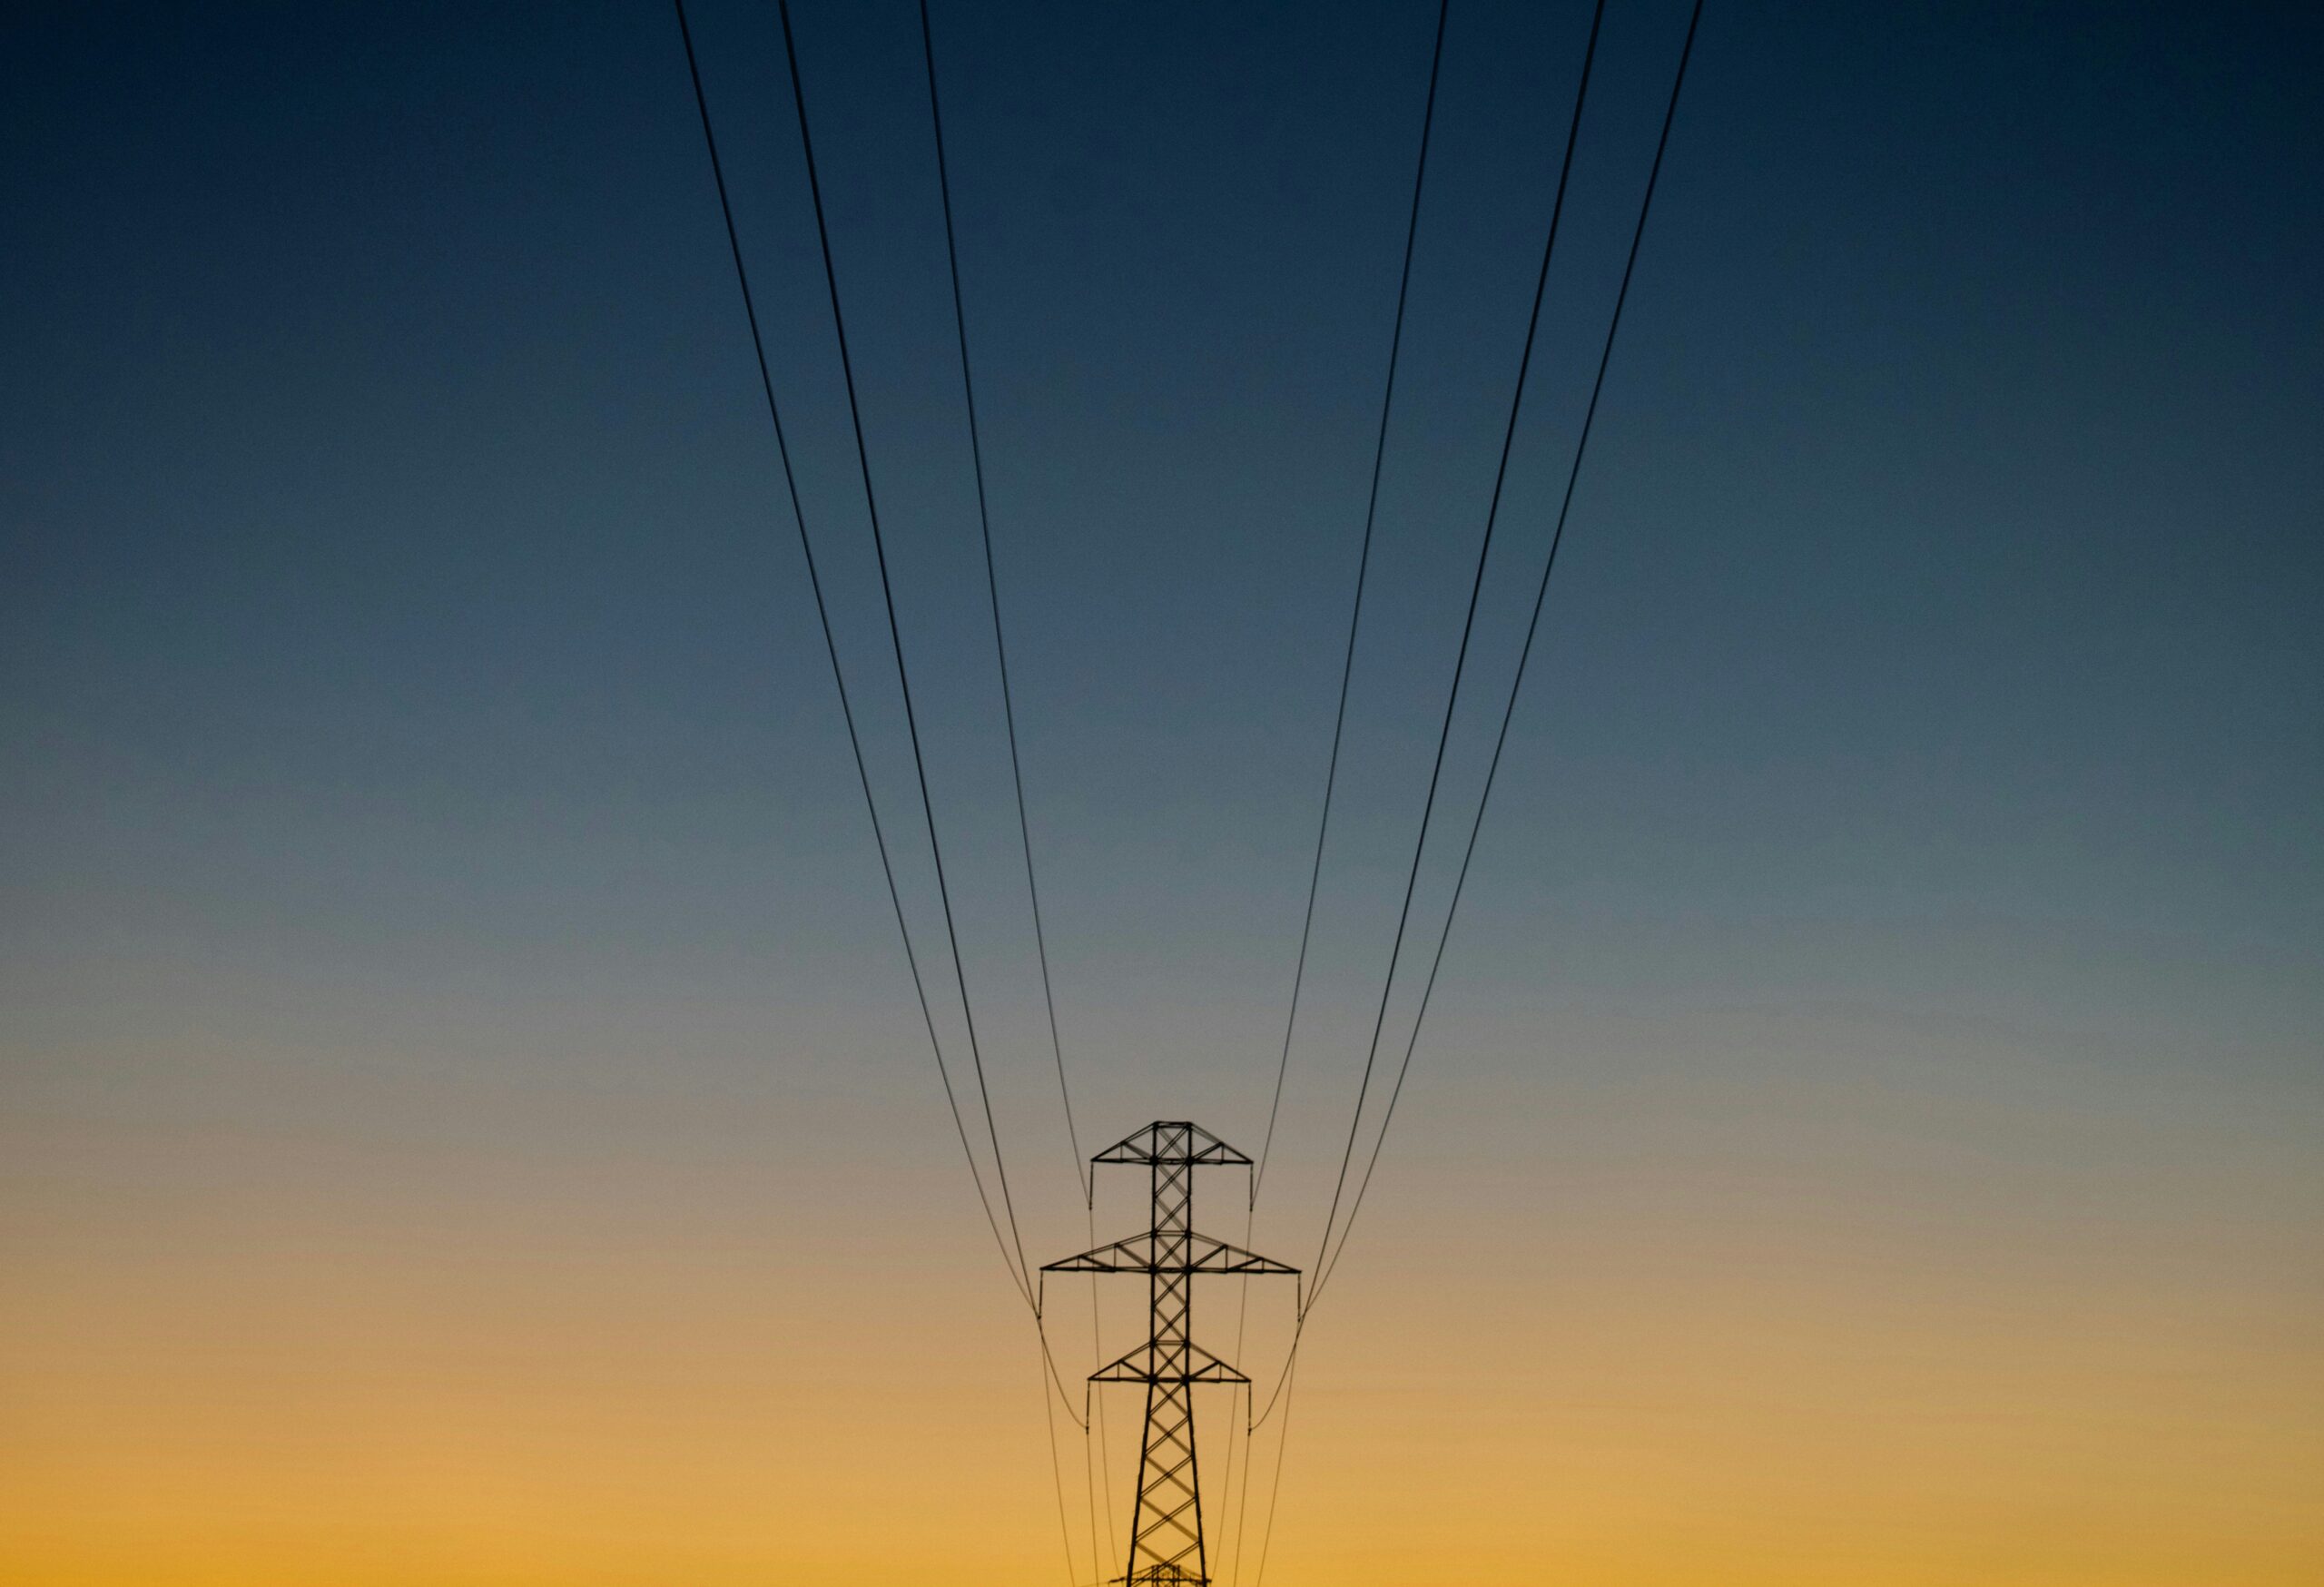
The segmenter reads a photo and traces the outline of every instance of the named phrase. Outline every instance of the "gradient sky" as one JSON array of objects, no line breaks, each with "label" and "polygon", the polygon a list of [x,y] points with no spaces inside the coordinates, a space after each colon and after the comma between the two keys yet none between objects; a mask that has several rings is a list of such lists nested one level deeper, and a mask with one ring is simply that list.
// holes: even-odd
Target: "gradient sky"
[{"label": "gradient sky", "polygon": [[[657,5],[19,9],[0,34],[0,1578],[80,1585],[1087,1582],[1080,1434],[1053,1421],[1075,1504],[1061,1544],[1030,1330],[1002,1278],[943,1109],[886,903],[780,483],[675,25]],[[2324,1576],[2324,32],[2305,7],[1709,5],[1541,637],[1437,1002],[1334,1306],[1316,1310],[1296,1394],[1267,1581],[1660,1583],[2309,1584]],[[1255,1149],[1280,1042],[1364,504],[1433,9],[1423,4],[936,7],[970,331],[1049,944],[1083,1148],[1190,1116]],[[1312,1260],[1428,767],[1585,30],[1586,8],[1455,0],[1344,767],[1275,1165],[1253,1239]],[[913,8],[799,0],[803,67],[960,926],[1024,1236],[1037,1263],[1087,1243],[1041,1015],[986,610]],[[947,980],[794,127],[769,7],[699,0],[695,25],[817,542],[921,951]],[[1686,11],[1615,0],[1418,914],[1424,942],[1477,794]],[[1271,1381],[1289,1297],[1255,1287],[1247,1365]],[[1206,1183],[1199,1221],[1239,1237],[1240,1181]],[[1100,1182],[1101,1233],[1137,1227],[1137,1187]],[[1109,1402],[1115,1491],[1125,1492],[1135,1403]],[[1226,1395],[1206,1403],[1207,1474],[1227,1456]],[[1137,1325],[1132,1281],[1108,1296],[1108,1341]]]}]

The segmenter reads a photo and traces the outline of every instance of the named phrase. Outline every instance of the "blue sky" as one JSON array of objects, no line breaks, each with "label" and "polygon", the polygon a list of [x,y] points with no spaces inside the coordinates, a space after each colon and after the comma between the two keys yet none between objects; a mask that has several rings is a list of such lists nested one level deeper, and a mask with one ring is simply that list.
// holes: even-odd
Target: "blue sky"
[{"label": "blue sky", "polygon": [[[388,1155],[578,1150],[622,1106],[668,1123],[644,1154],[682,1163],[690,1127],[825,1163],[860,1154],[896,1216],[917,1197],[977,1240],[876,868],[782,490],[687,85],[669,17],[653,6],[131,8],[11,22],[0,336],[0,1082],[25,1140],[85,1132],[92,1163],[222,1121],[271,1121],[251,1161],[287,1185],[354,1139]],[[1964,1041],[1995,1067],[1898,1084],[2032,1086],[2069,1119],[2129,1110],[2157,1163],[2319,1148],[2324,318],[2319,315],[2319,33],[2294,7],[1709,6],[1510,752],[1391,1160],[1419,1209],[1485,1194],[1464,1177],[1462,1119],[1489,1094],[1503,1118],[1553,1118],[1626,1086],[1660,1099],[1869,1084],[1845,1056]],[[994,532],[1068,1060],[1089,1144],[1157,1114],[1260,1130],[1297,937],[1393,301],[1433,13],[1425,7],[936,8]],[[1287,1131],[1285,1238],[1318,1220],[1376,992],[1499,444],[1586,15],[1571,7],[1456,4]],[[899,606],[1004,1138],[1059,1239],[1071,1237],[1062,1141],[1019,862],[913,11],[803,5],[801,44]],[[704,1],[694,15],[819,556],[919,941],[943,963],[786,84],[768,8]],[[1681,6],[1614,5],[1415,927],[1431,942],[1466,831],[1685,22]],[[82,1181],[23,1170],[21,1205],[69,1229]],[[1689,1032],[1657,1059],[1621,1033],[1679,1019]],[[2046,1148],[2004,1130],[2004,1181]]]}]

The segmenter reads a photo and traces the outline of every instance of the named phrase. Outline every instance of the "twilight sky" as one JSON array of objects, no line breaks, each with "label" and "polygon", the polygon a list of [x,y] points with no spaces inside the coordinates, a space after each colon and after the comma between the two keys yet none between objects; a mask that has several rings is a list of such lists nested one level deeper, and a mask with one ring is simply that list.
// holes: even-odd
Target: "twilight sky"
[{"label": "twilight sky", "polygon": [[[1070,1504],[1061,1543],[1031,1333],[969,1192],[892,928],[780,480],[675,29],[658,5],[84,6],[0,23],[0,1576],[50,1584],[1002,1583],[1118,1573],[1092,1554],[1080,1434],[1053,1421]],[[1709,5],[1495,805],[1381,1174],[1304,1355],[1267,1566],[1279,1586],[1554,1580],[1599,1582],[2290,1587],[2324,1574],[2324,29],[2299,6]],[[1157,1116],[1257,1148],[1291,984],[1435,13],[1428,4],[934,7],[1000,572],[1066,1058],[1085,1152]],[[1354,691],[1298,1044],[1254,1242],[1308,1265],[1354,1097],[1442,705],[1588,21],[1587,7],[1454,0]],[[914,9],[797,0],[801,53],[931,776],[1024,1240],[1038,1263],[1085,1245],[1033,958],[987,611]],[[949,983],[781,46],[770,5],[699,0],[693,16],[808,510],[931,988]],[[1441,921],[1614,288],[1687,8],[1613,0],[1415,930]],[[1245,1365],[1271,1382],[1289,1297],[1255,1287]],[[1108,1401],[1113,1490],[1126,1497],[1137,1405]],[[1138,1227],[1138,1186],[1099,1180],[1098,1232]],[[1239,1238],[1242,1182],[1221,1175],[1197,1221]],[[1256,1440],[1254,1575],[1280,1422]],[[1242,1414],[1205,1402],[1206,1483]],[[1108,1292],[1109,1353],[1136,1336],[1139,1296]],[[1086,1372],[1088,1318],[1060,1306],[1065,1370]],[[1235,1296],[1203,1294],[1201,1332],[1232,1346]]]}]

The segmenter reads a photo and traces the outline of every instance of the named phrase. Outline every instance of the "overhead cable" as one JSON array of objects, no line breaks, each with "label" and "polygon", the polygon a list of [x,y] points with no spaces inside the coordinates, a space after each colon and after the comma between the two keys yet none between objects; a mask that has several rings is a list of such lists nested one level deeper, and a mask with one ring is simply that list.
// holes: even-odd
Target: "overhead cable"
[{"label": "overhead cable", "polygon": [[[1252,1178],[1246,1214],[1246,1246],[1250,1243],[1252,1222],[1277,1126],[1307,961],[1342,745],[1395,389],[1449,15],[1449,0],[1439,0],[1397,292],[1347,635],[1327,765],[1325,784],[1289,1005],[1262,1150]],[[1253,1425],[1246,1383],[1242,1437],[1245,1446],[1245,1471],[1233,1533],[1233,1576],[1239,1581],[1246,1547],[1249,1471],[1256,1454],[1250,1446]],[[1249,1279],[1245,1277],[1238,1306],[1236,1357],[1240,1360],[1246,1335]],[[1232,1465],[1234,1447],[1230,1433],[1228,1492],[1234,1493]],[[1282,1450],[1278,1445],[1276,1480],[1279,1484]]]},{"label": "overhead cable", "polygon": [[1337,1247],[1308,1294],[1310,1308],[1338,1261],[1369,1184],[1411,1064],[1465,884],[1537,632],[1551,577],[1567,523],[1669,137],[1702,8],[1702,0],[1695,1],[1620,281],[1520,656],[1452,896],[1408,1042],[1365,1169]]},{"label": "overhead cable", "polygon": [[870,783],[862,747],[804,514],[771,375],[753,295],[739,239],[684,1],[674,0],[689,71],[763,394],[812,596],[891,908],[938,1071],[980,1202],[1016,1289],[1029,1306],[1036,1306],[1033,1289],[1010,1255],[968,1136],[959,1100],[942,1050],[901,902],[884,829]]},{"label": "overhead cable", "polygon": [[1440,0],[1402,264],[1349,626],[1327,766],[1326,781],[1288,1013],[1265,1134],[1250,1192],[1253,1207],[1264,1178],[1281,1105],[1310,942],[1343,737],[1392,410],[1442,61],[1449,0]]},{"label": "overhead cable", "polygon": [[995,1158],[996,1176],[1020,1274],[1029,1271],[1019,1236],[970,1001],[920,736],[862,422],[809,121],[788,0],[778,0],[778,8],[822,260],[833,320],[852,433],[922,809],[929,836],[943,918],[983,1110]]},{"label": "overhead cable", "polygon": [[[881,820],[869,781],[868,771],[799,494],[746,269],[683,0],[674,0],[690,74],[766,404],[822,632],[893,914],[940,1079],[983,1214],[1012,1284],[1039,1329],[1041,1307],[1037,1290],[1026,1281],[1010,1255],[1010,1240],[1003,1235],[968,1136],[956,1089],[945,1060],[903,910]],[[1064,1387],[1043,1331],[1041,1346],[1049,1378],[1069,1419],[1080,1424]]]},{"label": "overhead cable", "polygon": [[935,56],[927,0],[920,0],[919,7],[951,291],[982,545],[1023,856],[1049,1027],[1076,1179],[1088,1199],[1094,1173],[1082,1161],[1063,1056],[1037,882],[1000,606],[955,231]]},{"label": "overhead cable", "polygon": [[1424,803],[1348,1138],[1317,1257],[1319,1275],[1328,1249],[1353,1157],[1401,954],[1464,674],[1519,415],[1521,411],[1583,111],[1603,18],[1604,0],[1595,4],[1501,451]]},{"label": "overhead cable", "polygon": [[1357,1210],[1364,1200],[1413,1054],[1473,854],[1545,601],[1546,591],[1568,517],[1668,144],[1702,10],[1702,0],[1695,0],[1674,76],[1672,87],[1576,447],[1515,675],[1512,679],[1482,791],[1421,1001],[1384,1118],[1341,1239],[1309,1286],[1278,1381],[1252,1424],[1263,1425],[1285,1399],[1295,1372],[1305,1328],[1325,1280],[1335,1269]]},{"label": "overhead cable", "polygon": [[[1013,704],[1013,693],[998,588],[997,572],[949,175],[949,164],[928,0],[920,0],[919,12],[942,216],[980,526],[1023,860],[1048,1024],[1068,1138],[1070,1168],[1084,1200],[1092,1247],[1097,1244],[1094,1219],[1094,1171],[1082,1158],[1061,1042],[1033,853]],[[1099,1328],[1095,1274],[1090,1276],[1093,1359],[1101,1366],[1105,1359]],[[1091,1462],[1090,1442],[1083,1440],[1086,1486]],[[1091,1523],[1093,1554],[1097,1523],[1093,1513]],[[1111,1523],[1109,1475],[1107,1522]],[[1095,1409],[1102,1424],[1102,1398]]]}]

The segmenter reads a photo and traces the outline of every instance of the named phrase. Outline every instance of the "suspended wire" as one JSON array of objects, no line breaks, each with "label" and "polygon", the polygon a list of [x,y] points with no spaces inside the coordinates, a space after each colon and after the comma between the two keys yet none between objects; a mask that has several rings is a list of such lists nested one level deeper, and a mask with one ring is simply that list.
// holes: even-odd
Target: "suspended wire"
[{"label": "suspended wire", "polygon": [[[1085,1385],[1085,1420],[1094,1420],[1097,1434],[1097,1471],[1104,1499],[1104,1510],[1109,1555],[1119,1552],[1115,1525],[1108,1454],[1109,1448],[1109,1432],[1106,1419],[1102,1392],[1092,1393]],[[1106,1358],[1102,1342],[1097,1275],[1090,1275],[1091,1326],[1093,1344],[1093,1357],[1101,1370]],[[1097,1245],[1092,1211],[1091,1237],[1092,1248]]]},{"label": "suspended wire", "polygon": [[1265,1424],[1285,1395],[1288,1383],[1295,1366],[1304,1336],[1305,1318],[1303,1315],[1295,1324],[1294,1336],[1275,1385],[1265,1406],[1251,1422],[1253,1431]]},{"label": "suspended wire", "polygon": [[[1248,1310],[1249,1276],[1246,1275],[1241,1280],[1235,1347],[1230,1361],[1236,1362],[1243,1361]],[[1245,1249],[1251,1248],[1250,1226],[1256,1212],[1247,1212]],[[1227,1486],[1231,1494],[1232,1484],[1233,1444],[1229,1442]],[[1228,1413],[1232,1414],[1232,1395]]]},{"label": "suspended wire", "polygon": [[1393,398],[1442,59],[1449,0],[1440,0],[1381,410],[1371,474],[1356,580],[1329,754],[1325,787],[1289,1009],[1265,1135],[1250,1190],[1253,1208],[1264,1178],[1279,1114],[1311,938],[1345,718]]},{"label": "suspended wire", "polygon": [[818,238],[841,360],[847,402],[903,705],[923,814],[927,827],[946,931],[980,1094],[995,1158],[996,1175],[1020,1273],[1031,1271],[1022,1247],[981,1057],[940,848],[878,511],[816,163],[788,0],[777,2]]},{"label": "suspended wire", "polygon": [[1250,1474],[1257,1459],[1254,1443],[1254,1425],[1251,1414],[1251,1385],[1246,1382],[1244,1385],[1245,1414],[1242,1434],[1245,1456],[1241,1486],[1234,1497],[1234,1550],[1229,1584],[1239,1583],[1243,1562],[1247,1553],[1247,1512]]},{"label": "suspended wire", "polygon": [[1222,1563],[1231,1555],[1233,1538],[1232,1500],[1236,1458],[1236,1443],[1239,1429],[1234,1419],[1234,1407],[1240,1390],[1246,1385],[1230,1384],[1228,1406],[1229,1428],[1226,1437],[1226,1460],[1222,1486],[1225,1496],[1218,1506],[1220,1518],[1218,1552]]},{"label": "suspended wire", "polygon": [[[1041,1389],[1045,1431],[1048,1436],[1049,1457],[1057,1499],[1068,1587],[1076,1587],[1080,1579],[1074,1555],[1053,1417],[1050,1412],[1049,1389],[1045,1383]],[[1098,1562],[1093,1559],[1093,1574]]]},{"label": "suspended wire", "polygon": [[[930,9],[927,0],[920,0],[919,10],[931,115],[981,540],[1023,858],[1049,1030],[1068,1135],[1070,1166],[1088,1210],[1091,1247],[1098,1244],[1094,1224],[1094,1168],[1083,1162],[1063,1055],[1033,855],[1001,611],[965,313]],[[1095,1277],[1090,1276],[1092,1353],[1098,1365],[1103,1365]],[[1089,1441],[1084,1437],[1085,1479],[1091,1458]],[[1096,1547],[1094,1516],[1091,1549]]]},{"label": "suspended wire", "polygon": [[[1252,1386],[1247,1377],[1242,1384],[1245,1414],[1242,1429],[1245,1461],[1244,1480],[1233,1520],[1235,1548],[1232,1579],[1238,1581],[1245,1544],[1249,1469],[1253,1457]],[[1243,1360],[1246,1334],[1250,1277],[1243,1276],[1239,1298],[1234,1361]],[[1255,1172],[1249,1199],[1251,1206],[1246,1209],[1246,1248],[1252,1247],[1250,1236],[1255,1218],[1256,1188]],[[1230,1443],[1230,1488],[1232,1446]]]},{"label": "suspended wire", "polygon": [[1295,1322],[1293,1340],[1275,1385],[1253,1426],[1264,1425],[1288,1392],[1307,1318],[1346,1244],[1346,1233],[1363,1202],[1414,1052],[1462,892],[1538,627],[1549,581],[1570,510],[1675,116],[1702,8],[1701,0],[1695,0],[1674,76],[1673,84],[1597,370],[1520,658],[1501,723],[1482,792],[1407,1047],[1347,1223],[1328,1263],[1319,1271]]},{"label": "suspended wire", "polygon": [[1018,815],[1047,1015],[1076,1180],[1087,1200],[1093,1197],[1094,1170],[1082,1162],[1061,1046],[1035,872],[1000,607],[963,301],[928,0],[921,0],[919,8],[950,273],[989,596],[1000,679]]},{"label": "suspended wire", "polygon": [[[1088,1508],[1088,1533],[1093,1558],[1093,1572],[1097,1566],[1098,1519],[1093,1461],[1089,1453],[1090,1440],[1088,1423],[1088,1390],[1085,1384],[1085,1406],[1083,1430],[1085,1487]],[[1045,1396],[1044,1406],[1046,1412],[1047,1405]]]},{"label": "suspended wire", "polygon": [[[684,0],[674,0],[692,83],[768,411],[810,584],[887,891],[940,1081],[984,1216],[1011,1281],[1040,1330],[1041,1307],[1036,1291],[1010,1258],[1009,1241],[1002,1233],[971,1147],[950,1070],[945,1062],[903,909],[840,660],[777,402],[772,389],[771,371],[701,77]],[[1039,1342],[1048,1374],[1068,1416],[1078,1424],[1043,1331]]]},{"label": "suspended wire", "polygon": [[[1278,1433],[1275,1467],[1271,1483],[1266,1520],[1262,1532],[1262,1541],[1255,1579],[1255,1587],[1263,1587],[1265,1568],[1271,1548],[1272,1532],[1278,1511],[1283,1469],[1290,1424],[1288,1403],[1285,1407],[1285,1422]],[[1295,1349],[1287,1365],[1286,1386],[1295,1376]],[[1239,1575],[1240,1560],[1238,1556],[1237,1570]]]},{"label": "suspended wire", "polygon": [[1335,1267],[1373,1175],[1416,1047],[1465,883],[1537,632],[1557,554],[1562,539],[1661,168],[1702,8],[1702,0],[1695,1],[1630,247],[1526,632],[1471,831],[1407,1046],[1364,1173],[1330,1264],[1318,1274],[1308,1301],[1310,1306]]},{"label": "suspended wire", "polygon": [[[1450,0],[1440,0],[1393,319],[1349,625],[1327,766],[1325,785],[1289,1007],[1262,1151],[1252,1177],[1246,1205],[1246,1247],[1249,1245],[1258,1194],[1276,1130],[1303,986],[1333,802],[1372,546],[1417,234]],[[1249,1278],[1244,1277],[1239,1294],[1236,1356],[1239,1360],[1246,1336]],[[1235,1572],[1239,1578],[1241,1549],[1240,1524],[1231,1523],[1226,1535],[1235,1539]],[[1235,1445],[1230,1434],[1226,1492],[1233,1495]],[[1247,1405],[1241,1434],[1247,1456],[1251,1428]],[[1246,1457],[1243,1493],[1247,1500],[1249,1462]]]},{"label": "suspended wire", "polygon": [[738,234],[684,2],[674,0],[693,87],[763,389],[818,618],[894,917],[945,1096],[983,1212],[1015,1288],[1028,1306],[1037,1307],[1033,1291],[1018,1262],[1012,1260],[970,1143],[956,1092],[943,1053],[901,902],[884,830],[869,780],[865,759],[799,493]]},{"label": "suspended wire", "polygon": [[1423,809],[1349,1134],[1316,1261],[1319,1275],[1327,1253],[1352,1159],[1397,970],[1463,676],[1512,444],[1538,330],[1539,320],[1603,16],[1605,0],[1596,0],[1551,217],[1492,491]]},{"label": "suspended wire", "polygon": [[[1243,1281],[1242,1304],[1239,1307],[1236,1346],[1232,1360],[1240,1362],[1244,1357],[1249,1279],[1246,1275]],[[1246,1378],[1241,1385],[1245,1401],[1245,1414],[1241,1428],[1247,1464],[1250,1424],[1249,1383]],[[1228,1467],[1226,1479],[1226,1504],[1231,1505],[1234,1493],[1233,1472],[1235,1454],[1234,1434],[1230,1432],[1228,1449]],[[1240,1517],[1235,1516],[1227,1535],[1239,1535]],[[1230,1394],[1229,1414],[1232,1415],[1234,1395]],[[1223,1511],[1223,1514],[1232,1515],[1232,1511]]]},{"label": "suspended wire", "polygon": [[[1093,1462],[1090,1452],[1095,1395],[1093,1385],[1085,1382],[1082,1431],[1084,1434],[1085,1481],[1089,1513],[1089,1527],[1094,1569],[1096,1562],[1098,1524],[1098,1500],[1094,1472],[1103,1462],[1102,1433],[1099,1436],[1098,1457]],[[1111,1538],[1110,1497],[1108,1493],[1108,1533]]]},{"label": "suspended wire", "polygon": [[1049,1380],[1054,1385],[1059,1401],[1068,1417],[1078,1426],[1085,1426],[1082,1416],[1076,1414],[1050,1350],[1041,1314],[1036,1309],[1033,1317],[1044,1360],[1048,1365]]},{"label": "suspended wire", "polygon": [[[1449,12],[1449,0],[1439,1],[1393,318],[1346,643],[1327,764],[1326,780],[1288,1012],[1262,1150],[1252,1178],[1246,1210],[1246,1247],[1250,1246],[1256,1203],[1277,1126],[1304,981],[1327,838],[1377,512],[1417,238]],[[1244,1385],[1246,1416],[1240,1432],[1245,1446],[1244,1479],[1232,1531],[1234,1577],[1238,1581],[1246,1549],[1245,1533],[1250,1467],[1256,1457],[1251,1444],[1250,1385]],[[1246,1336],[1249,1277],[1241,1281],[1235,1358],[1240,1360]],[[1234,1443],[1229,1435],[1227,1491],[1233,1494]]]}]

